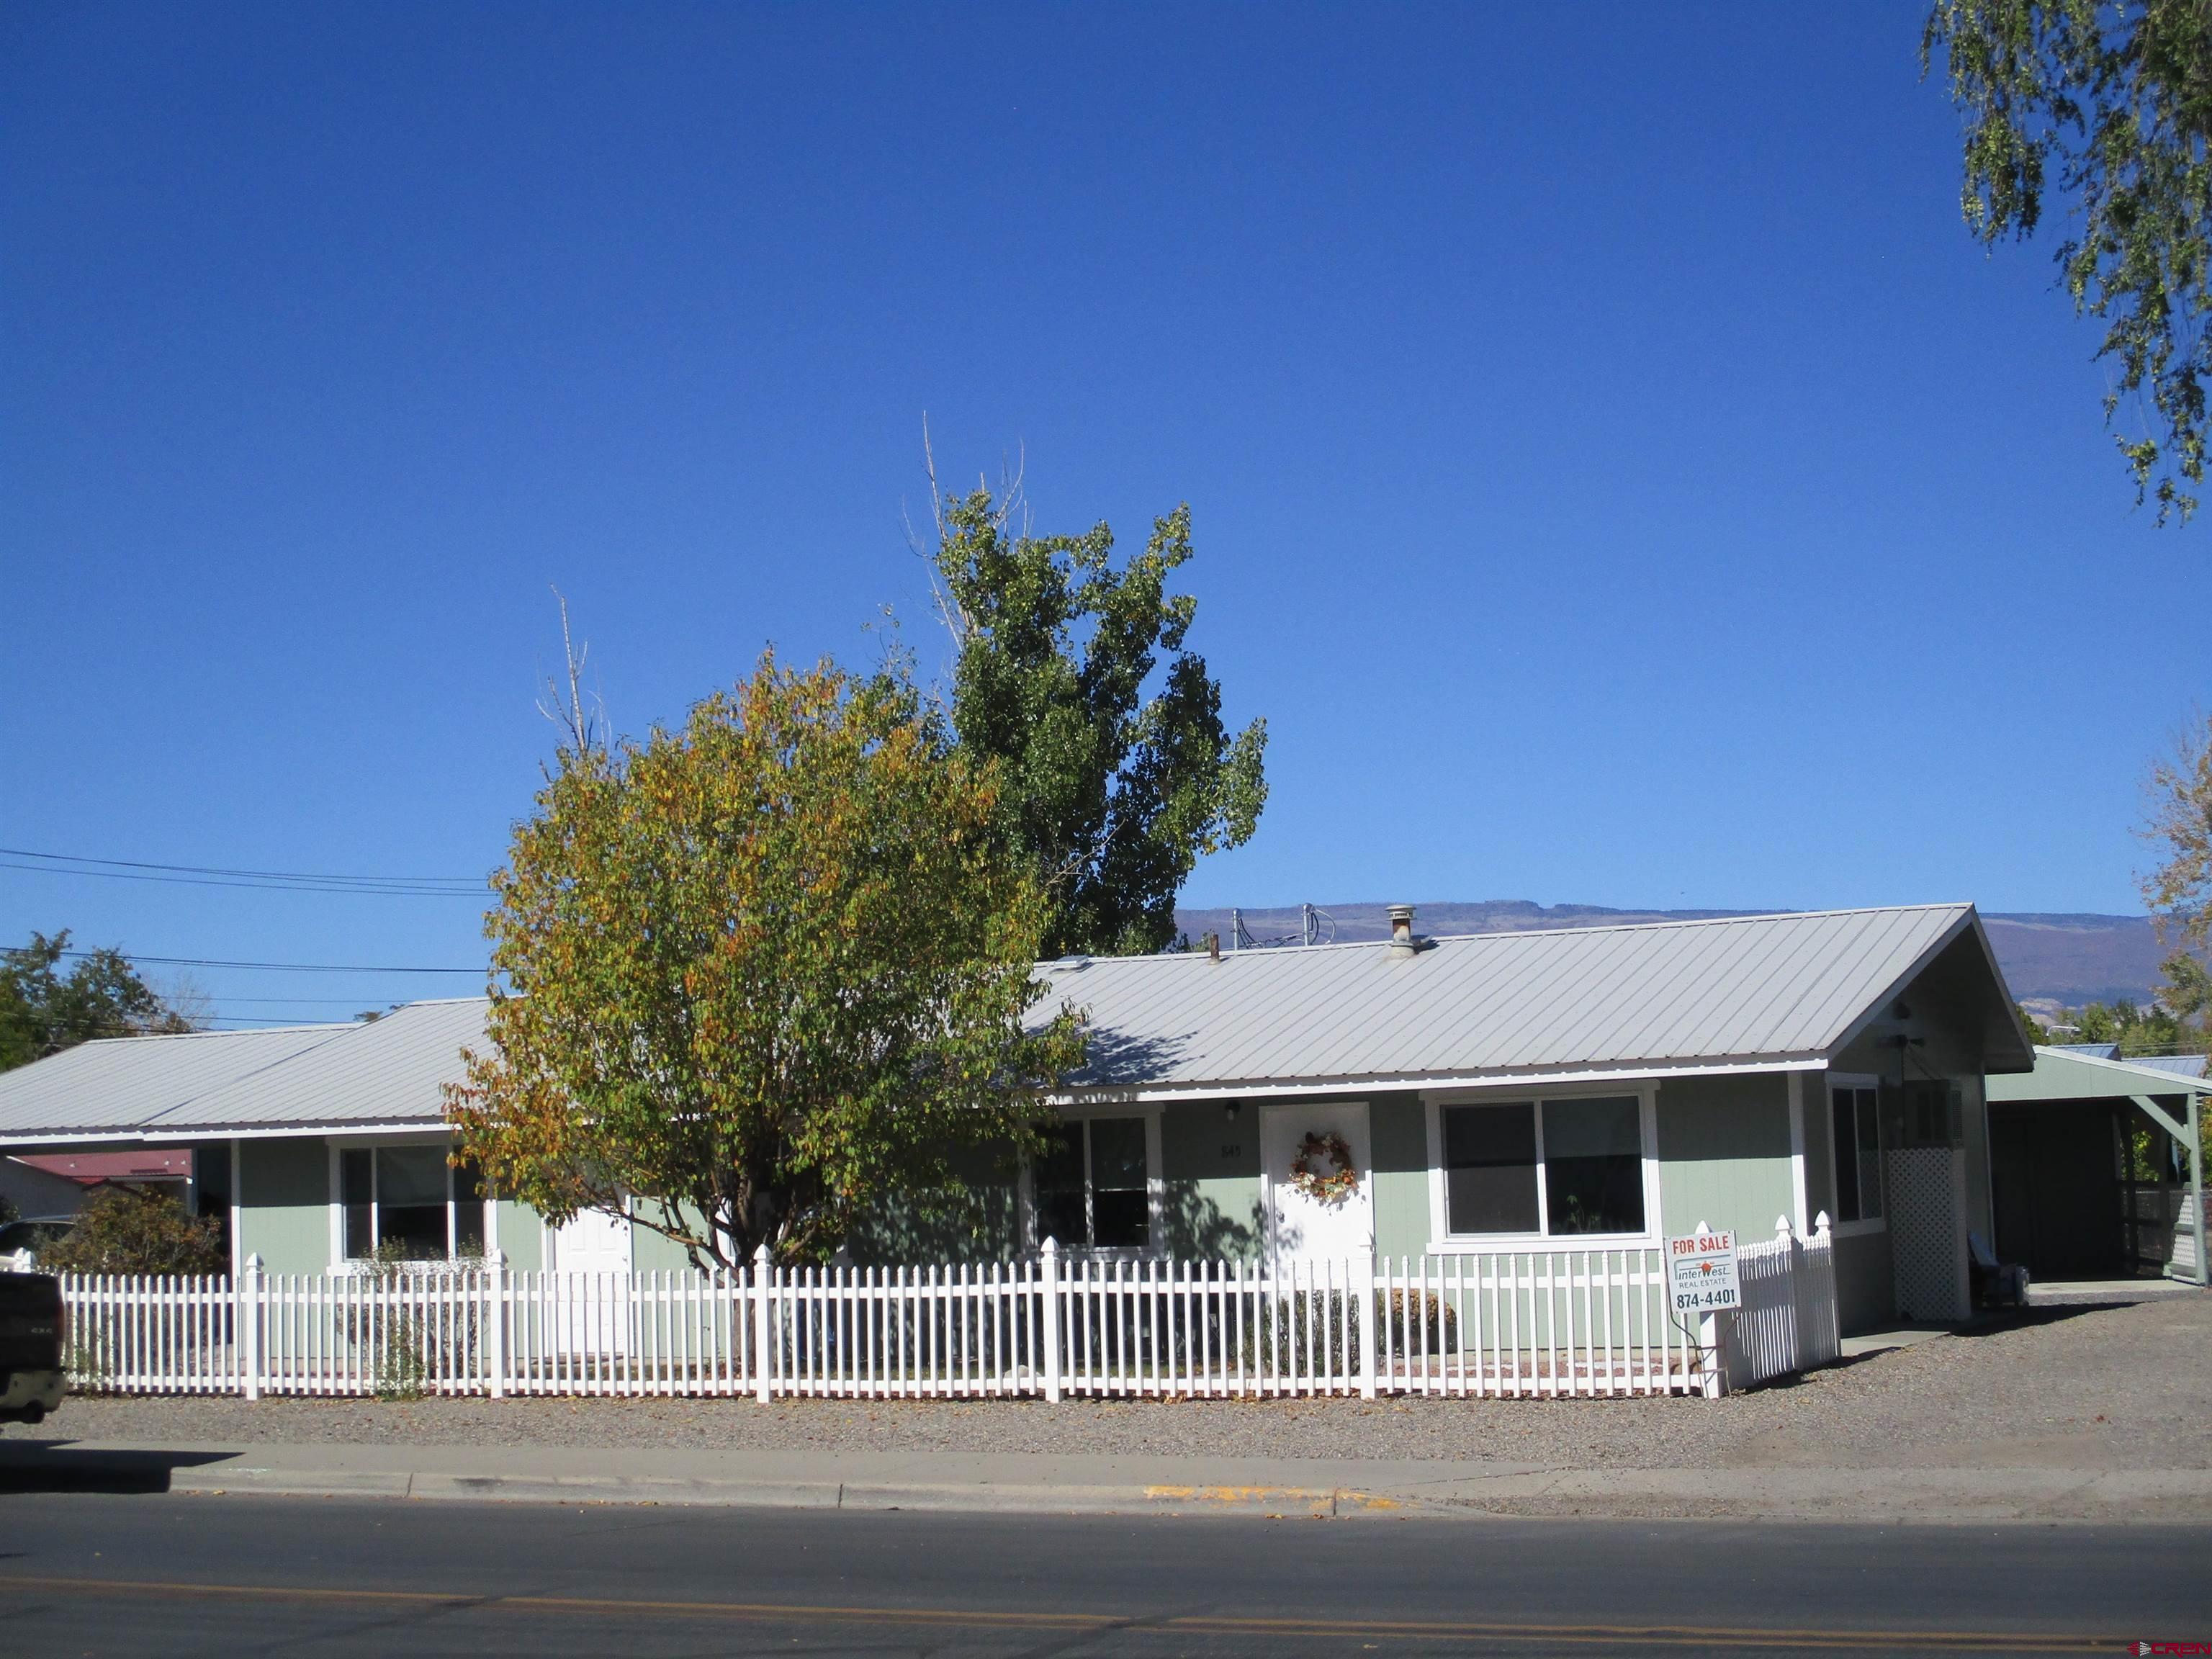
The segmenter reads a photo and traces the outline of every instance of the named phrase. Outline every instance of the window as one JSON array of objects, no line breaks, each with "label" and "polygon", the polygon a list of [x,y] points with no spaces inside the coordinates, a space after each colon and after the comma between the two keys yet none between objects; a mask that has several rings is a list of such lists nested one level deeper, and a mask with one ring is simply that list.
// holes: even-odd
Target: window
[{"label": "window", "polygon": [[1440,1109],[1447,1231],[1453,1235],[1521,1234],[1565,1237],[1641,1234],[1645,1229],[1643,1102],[1630,1096],[1448,1106]]},{"label": "window", "polygon": [[1831,1088],[1837,1218],[1839,1223],[1877,1219],[1884,1214],[1878,1091],[1873,1085],[1838,1085]]},{"label": "window", "polygon": [[1047,1133],[1048,1145],[1030,1166],[1036,1240],[1050,1237],[1066,1249],[1141,1249],[1149,1243],[1150,1196],[1146,1119],[1140,1117],[1091,1119],[1054,1125]]},{"label": "window", "polygon": [[348,1147],[339,1152],[339,1182],[343,1216],[343,1254],[349,1260],[363,1259],[385,1250],[410,1260],[444,1260],[454,1255],[481,1254],[485,1242],[485,1194],[480,1175],[473,1167],[452,1170],[443,1146]]}]

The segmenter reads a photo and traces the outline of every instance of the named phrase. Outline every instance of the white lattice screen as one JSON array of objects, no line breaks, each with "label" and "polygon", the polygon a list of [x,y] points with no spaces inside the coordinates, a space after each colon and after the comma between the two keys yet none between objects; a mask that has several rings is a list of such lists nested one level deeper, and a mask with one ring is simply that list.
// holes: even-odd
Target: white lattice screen
[{"label": "white lattice screen", "polygon": [[1971,1313],[1964,1203],[1964,1152],[1954,1147],[1892,1149],[1887,1155],[1890,1231],[1897,1308],[1900,1316],[1927,1322],[1965,1320]]}]

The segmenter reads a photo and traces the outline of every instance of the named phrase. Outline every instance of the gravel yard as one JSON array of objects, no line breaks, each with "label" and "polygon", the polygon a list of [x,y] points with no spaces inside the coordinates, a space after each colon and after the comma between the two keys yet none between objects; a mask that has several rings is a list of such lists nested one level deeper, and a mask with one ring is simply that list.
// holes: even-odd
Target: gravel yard
[{"label": "gravel yard", "polygon": [[2212,1296],[2034,1317],[2030,1323],[1930,1340],[1728,1401],[1382,1401],[977,1402],[687,1400],[360,1401],[75,1398],[39,1429],[9,1428],[8,1437],[175,1443],[252,1442],[509,1445],[824,1448],[910,1451],[1034,1452],[1499,1460],[1569,1468],[1820,1466],[2212,1468],[2212,1419],[2203,1392],[2212,1352]]}]

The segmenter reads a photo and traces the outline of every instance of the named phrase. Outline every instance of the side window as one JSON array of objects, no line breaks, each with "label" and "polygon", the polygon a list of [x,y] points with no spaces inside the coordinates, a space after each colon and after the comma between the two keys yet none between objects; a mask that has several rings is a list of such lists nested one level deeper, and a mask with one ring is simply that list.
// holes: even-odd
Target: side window
[{"label": "side window", "polygon": [[1517,1103],[1510,1105],[1449,1107],[1443,1111],[1449,1229],[1455,1234],[1536,1232],[1540,1230],[1534,1111],[1532,1103]]},{"label": "side window", "polygon": [[1050,1237],[1065,1248],[1087,1248],[1089,1242],[1085,1182],[1085,1151],[1084,1125],[1078,1122],[1056,1125],[1047,1130],[1048,1146],[1035,1158],[1031,1171],[1037,1243]]},{"label": "side window", "polygon": [[1149,1242],[1149,1176],[1146,1121],[1141,1117],[1091,1119],[1054,1125],[1047,1131],[1048,1146],[1031,1164],[1031,1178],[1036,1239],[1050,1237],[1068,1249],[1143,1249]]},{"label": "side window", "polygon": [[435,1261],[483,1253],[487,1196],[480,1173],[471,1166],[452,1170],[443,1146],[343,1147],[338,1154],[344,1255],[349,1260],[365,1259],[383,1250],[414,1261]]},{"label": "side window", "polygon": [[1837,1216],[1839,1222],[1874,1219],[1884,1215],[1878,1092],[1873,1087],[1837,1086],[1831,1089]]}]

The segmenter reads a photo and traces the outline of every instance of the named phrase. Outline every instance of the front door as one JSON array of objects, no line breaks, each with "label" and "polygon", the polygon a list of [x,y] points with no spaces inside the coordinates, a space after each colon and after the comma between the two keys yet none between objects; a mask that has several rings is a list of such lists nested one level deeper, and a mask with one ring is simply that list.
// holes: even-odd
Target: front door
[{"label": "front door", "polygon": [[552,1267],[561,1273],[629,1273],[630,1270],[630,1224],[627,1219],[597,1211],[583,1211],[552,1234]]},{"label": "front door", "polygon": [[[1276,1257],[1342,1258],[1371,1252],[1374,1240],[1373,1186],[1368,1106],[1363,1102],[1268,1104],[1261,1108],[1261,1133],[1270,1250]],[[1349,1149],[1353,1182],[1346,1186],[1340,1181],[1335,1147]],[[1293,1170],[1302,1155],[1310,1175],[1303,1182]],[[1340,1190],[1316,1194],[1316,1185],[1337,1186]]]},{"label": "front door", "polygon": [[562,1363],[581,1363],[628,1354],[631,1347],[631,1225],[626,1218],[586,1210],[550,1235],[552,1316],[550,1322],[552,1343]]}]

